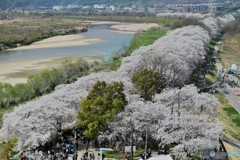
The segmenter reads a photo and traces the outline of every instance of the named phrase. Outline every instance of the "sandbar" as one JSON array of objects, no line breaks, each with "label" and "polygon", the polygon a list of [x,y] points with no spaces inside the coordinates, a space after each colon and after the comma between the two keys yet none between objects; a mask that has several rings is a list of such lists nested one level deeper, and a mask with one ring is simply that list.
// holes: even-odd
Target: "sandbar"
[{"label": "sandbar", "polygon": [[90,25],[113,25],[122,23],[123,22],[119,22],[105,21],[86,21],[92,24]]},{"label": "sandbar", "polygon": [[57,36],[45,39],[31,44],[32,45],[17,47],[18,48],[9,49],[9,51],[20,50],[33,49],[50,48],[68,47],[73,46],[80,46],[87,45],[104,41],[103,39],[95,38],[89,39],[82,35],[78,34],[73,34],[69,35]]},{"label": "sandbar", "polygon": [[159,27],[159,25],[155,23],[132,23],[128,24],[119,24],[113,25],[112,24],[111,29],[113,29],[113,31],[121,33],[125,33],[130,34],[128,33],[133,33],[133,34],[139,31],[145,31],[151,28],[155,27]]}]

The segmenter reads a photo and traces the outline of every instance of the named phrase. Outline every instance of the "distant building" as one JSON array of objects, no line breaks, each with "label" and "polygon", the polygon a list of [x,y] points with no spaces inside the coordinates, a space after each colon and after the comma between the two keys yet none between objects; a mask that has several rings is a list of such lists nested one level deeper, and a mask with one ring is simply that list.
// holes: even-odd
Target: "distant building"
[{"label": "distant building", "polygon": [[226,9],[222,6],[209,6],[209,12],[214,13],[222,11],[223,11]]},{"label": "distant building", "polygon": [[77,5],[69,5],[68,4],[67,9],[72,9],[79,8],[79,6]]},{"label": "distant building", "polygon": [[64,6],[53,6],[53,10],[58,11],[59,11],[64,9]]},{"label": "distant building", "polygon": [[84,10],[87,10],[91,8],[91,6],[87,6],[89,5],[86,6],[82,6],[83,11]]},{"label": "distant building", "polygon": [[188,13],[192,11],[191,7],[189,6],[183,6],[183,12]]},{"label": "distant building", "polygon": [[99,4],[101,5],[96,4],[92,7],[95,9],[105,9],[107,7],[103,4]]},{"label": "distant building", "polygon": [[115,6],[111,5],[109,7],[110,11],[115,11]]},{"label": "distant building", "polygon": [[138,7],[136,10],[136,12],[137,12],[141,13],[146,11],[146,8],[142,7]]},{"label": "distant building", "polygon": [[133,10],[137,9],[137,5],[132,5],[132,9],[135,9]]},{"label": "distant building", "polygon": [[201,5],[198,7],[198,11],[201,12],[208,12],[209,10],[209,6],[205,5]]},{"label": "distant building", "polygon": [[152,13],[156,13],[156,8],[154,7],[147,7],[147,12]]},{"label": "distant building", "polygon": [[128,12],[133,12],[133,8],[131,7],[125,7],[124,6],[123,11]]}]

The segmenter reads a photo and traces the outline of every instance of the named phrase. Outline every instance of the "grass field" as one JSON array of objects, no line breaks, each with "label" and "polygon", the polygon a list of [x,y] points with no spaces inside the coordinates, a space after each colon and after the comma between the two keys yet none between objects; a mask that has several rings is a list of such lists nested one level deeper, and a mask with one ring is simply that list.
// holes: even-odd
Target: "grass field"
[{"label": "grass field", "polygon": [[168,30],[167,28],[152,28],[147,31],[140,34],[135,35],[130,42],[130,51],[135,51],[133,50],[137,49],[142,46],[146,46],[151,44],[155,42],[158,38],[165,36]]},{"label": "grass field", "polygon": [[240,33],[235,34],[231,34],[227,33],[223,35],[221,48],[220,49],[220,55],[221,61],[223,65],[223,67],[228,68],[231,64],[235,64],[240,65]]},{"label": "grass field", "polygon": [[226,135],[231,137],[235,139],[239,144],[240,142],[240,115],[236,110],[228,101],[223,94],[221,94],[216,95],[216,96],[221,103],[218,108],[218,117],[220,121],[223,125],[223,131]]}]

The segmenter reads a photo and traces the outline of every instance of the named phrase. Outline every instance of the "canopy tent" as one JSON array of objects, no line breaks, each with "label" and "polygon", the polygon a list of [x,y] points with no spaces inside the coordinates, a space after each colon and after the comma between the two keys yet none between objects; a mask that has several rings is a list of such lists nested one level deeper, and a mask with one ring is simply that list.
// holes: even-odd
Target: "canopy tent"
[{"label": "canopy tent", "polygon": [[236,64],[232,64],[230,68],[229,67],[229,72],[235,74],[239,73],[238,72],[237,68],[238,70],[238,68]]},{"label": "canopy tent", "polygon": [[231,67],[231,69],[236,70],[237,70],[237,65],[236,64],[232,64]]}]

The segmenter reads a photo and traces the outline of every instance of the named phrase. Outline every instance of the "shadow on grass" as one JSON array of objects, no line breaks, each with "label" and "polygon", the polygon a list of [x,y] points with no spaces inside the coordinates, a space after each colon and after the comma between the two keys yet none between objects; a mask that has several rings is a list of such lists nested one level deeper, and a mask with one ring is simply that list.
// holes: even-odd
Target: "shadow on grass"
[{"label": "shadow on grass", "polygon": [[229,116],[239,116],[239,114],[236,109],[231,106],[232,105],[227,104],[223,110],[226,111]]},{"label": "shadow on grass", "polygon": [[227,114],[232,122],[237,126],[240,127],[240,115],[236,109],[231,106],[231,105],[228,104],[224,106],[226,107],[222,109],[226,112],[227,112]]}]

